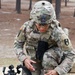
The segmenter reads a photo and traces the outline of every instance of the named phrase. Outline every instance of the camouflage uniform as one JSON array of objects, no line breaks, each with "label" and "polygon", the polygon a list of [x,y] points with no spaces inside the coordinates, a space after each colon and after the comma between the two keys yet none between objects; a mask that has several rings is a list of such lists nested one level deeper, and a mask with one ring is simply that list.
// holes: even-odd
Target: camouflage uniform
[{"label": "camouflage uniform", "polygon": [[[49,25],[49,26],[48,30],[44,33],[39,32],[36,27],[34,20],[32,20],[34,19],[30,20],[24,23],[25,24],[21,27],[19,32],[17,36],[16,37],[14,44],[15,51],[18,58],[21,62],[23,62],[25,58],[29,57],[30,59],[34,59],[35,61],[36,57],[36,51],[38,46],[38,42],[39,40],[47,42],[49,46],[48,45],[48,50],[44,53],[42,61],[42,64],[41,62],[43,69],[41,71],[43,72],[44,69],[45,71],[51,69],[53,69],[57,71],[59,75],[63,75],[69,72],[73,65],[73,61],[74,59],[75,53],[70,40],[66,33],[65,33],[60,25],[60,23],[56,20],[52,20],[52,21]],[[41,74],[37,74],[35,75],[39,75]],[[25,53],[24,51],[25,48]]]}]

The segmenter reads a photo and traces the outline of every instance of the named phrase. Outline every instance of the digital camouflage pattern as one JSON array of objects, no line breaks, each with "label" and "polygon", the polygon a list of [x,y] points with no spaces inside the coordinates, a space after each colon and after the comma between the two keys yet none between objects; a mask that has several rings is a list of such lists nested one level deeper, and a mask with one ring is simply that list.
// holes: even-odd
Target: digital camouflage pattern
[{"label": "digital camouflage pattern", "polygon": [[51,21],[56,19],[56,15],[53,7],[51,3],[46,1],[39,1],[35,3],[30,13],[30,19],[33,19],[36,23],[40,23],[39,17],[44,14],[45,16],[45,14],[48,15],[48,18],[46,22],[47,24],[51,23]]},{"label": "digital camouflage pattern", "polygon": [[[49,46],[50,49],[46,52],[45,53],[43,59],[42,65],[43,65],[45,69],[50,69],[50,66],[54,69],[60,74],[58,75],[64,75],[64,73],[66,73],[72,68],[74,56],[75,54],[71,43],[69,38],[68,37],[59,25],[59,22],[55,20],[52,22],[47,32],[45,33],[41,33],[36,29],[35,24],[32,19],[31,21],[30,19],[30,21],[23,23],[25,24],[21,27],[19,32],[17,36],[16,37],[14,45],[15,51],[17,55],[19,60],[22,62],[25,61],[23,60],[29,56],[31,58],[35,58],[36,51],[39,39],[40,40],[48,42]],[[25,49],[27,53],[28,54],[24,53],[23,48],[23,47],[25,44]],[[64,60],[62,62],[62,56],[64,56]]]},{"label": "digital camouflage pattern", "polygon": [[[50,69],[52,69],[56,70],[59,74],[60,75],[64,75],[69,72],[73,65],[74,58],[75,56],[75,52],[73,48],[70,40],[68,36],[68,30],[66,29],[62,29],[61,25],[60,24],[56,19],[55,13],[53,8],[51,4],[48,2],[44,2],[46,3],[45,7],[44,5],[40,5],[41,2],[42,4],[42,0],[40,3],[36,3],[34,6],[34,7],[31,12],[30,17],[32,19],[24,23],[20,29],[20,30],[15,39],[14,45],[15,51],[16,54],[19,60],[23,63],[23,62],[25,58],[36,59],[36,52],[38,45],[38,41],[43,41],[47,42],[49,46],[48,45],[48,50],[44,53],[42,62],[43,70],[40,71],[44,72],[42,71],[44,70],[46,71]],[[38,19],[41,15],[45,15],[45,14],[52,16],[46,20],[48,21],[46,21],[49,26],[48,30],[44,33],[42,33],[39,31],[38,30],[36,27],[36,23],[40,23],[41,22],[40,19]],[[40,12],[43,10],[47,10],[48,11]],[[36,11],[34,14],[33,10]],[[50,14],[49,12],[51,12],[51,15]],[[38,14],[37,12],[38,10]],[[36,75],[38,75],[37,73]],[[53,13],[55,14],[52,14]]]}]

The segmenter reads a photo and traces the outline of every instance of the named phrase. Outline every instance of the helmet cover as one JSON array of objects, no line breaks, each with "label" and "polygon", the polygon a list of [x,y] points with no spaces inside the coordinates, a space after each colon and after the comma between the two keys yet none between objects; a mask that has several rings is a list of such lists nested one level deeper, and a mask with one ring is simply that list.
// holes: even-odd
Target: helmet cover
[{"label": "helmet cover", "polygon": [[45,25],[43,24],[48,24],[52,22],[52,20],[55,20],[56,18],[55,11],[51,3],[47,1],[39,1],[35,3],[30,13],[30,18],[34,20],[36,23],[42,24]]}]

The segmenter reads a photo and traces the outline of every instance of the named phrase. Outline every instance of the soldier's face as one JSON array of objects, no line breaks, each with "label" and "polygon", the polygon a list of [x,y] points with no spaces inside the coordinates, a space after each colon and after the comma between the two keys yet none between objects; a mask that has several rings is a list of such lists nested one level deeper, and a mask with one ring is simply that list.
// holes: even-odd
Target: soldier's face
[{"label": "soldier's face", "polygon": [[49,26],[47,25],[43,25],[45,26],[37,24],[36,25],[36,26],[39,31],[43,33],[47,31]]}]

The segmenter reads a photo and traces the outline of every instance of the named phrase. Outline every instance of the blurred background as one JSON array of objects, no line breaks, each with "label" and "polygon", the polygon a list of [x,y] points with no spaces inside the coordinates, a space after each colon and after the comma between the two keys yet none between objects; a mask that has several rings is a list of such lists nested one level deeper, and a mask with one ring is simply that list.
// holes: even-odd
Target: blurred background
[{"label": "blurred background", "polygon": [[[21,64],[20,63],[17,58],[15,54],[13,46],[14,40],[14,39],[20,28],[23,23],[27,21],[28,19],[29,21],[29,15],[31,10],[33,6],[36,1],[41,1],[39,0],[0,0],[0,67],[7,66],[11,64],[13,64],[15,67],[17,64]],[[74,49],[75,47],[75,0],[47,0],[52,3],[55,9],[57,17],[57,20],[60,21],[61,24],[63,28],[66,27],[69,29],[69,36],[72,42]],[[75,66],[73,70],[74,72],[75,70]]]}]

